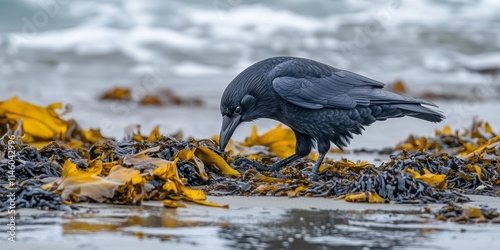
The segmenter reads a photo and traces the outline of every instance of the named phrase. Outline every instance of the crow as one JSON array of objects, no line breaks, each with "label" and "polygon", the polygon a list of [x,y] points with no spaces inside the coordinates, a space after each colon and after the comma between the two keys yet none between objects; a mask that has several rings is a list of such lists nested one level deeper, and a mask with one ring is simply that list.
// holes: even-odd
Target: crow
[{"label": "crow", "polygon": [[221,98],[220,109],[223,118],[219,141],[219,150],[223,152],[229,140],[239,124],[262,118],[266,118],[276,120],[286,125],[292,129],[296,137],[295,153],[265,169],[257,168],[261,170],[277,171],[292,162],[308,155],[315,143],[319,156],[313,167],[310,179],[317,179],[318,170],[331,146],[331,142],[341,150],[348,145],[353,134],[361,134],[365,127],[376,121],[405,116],[409,116],[432,122],[441,122],[445,117],[441,112],[422,105],[438,107],[434,104],[424,100],[396,94],[383,89],[384,84],[352,72],[336,68],[310,59],[294,57],[273,57],[258,62],[245,69],[232,80],[225,90]]}]

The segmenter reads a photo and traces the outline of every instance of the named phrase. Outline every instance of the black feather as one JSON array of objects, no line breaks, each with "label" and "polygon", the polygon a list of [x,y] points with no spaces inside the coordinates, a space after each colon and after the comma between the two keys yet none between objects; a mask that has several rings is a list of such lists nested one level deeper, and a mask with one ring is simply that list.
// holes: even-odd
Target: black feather
[{"label": "black feather", "polygon": [[440,122],[446,117],[439,111],[425,106],[437,106],[431,102],[390,92],[383,89],[384,84],[363,76],[308,59],[291,57],[276,57],[261,61],[247,68],[234,79],[225,90],[221,102],[221,111],[223,115],[228,115],[236,106],[241,105],[242,99],[251,96],[253,101],[252,107],[245,107],[246,111],[242,114],[241,122],[249,121],[260,118],[268,118],[277,120],[287,125],[295,132],[297,139],[296,154],[284,160],[284,164],[292,160],[305,155],[311,150],[312,141],[316,141],[319,153],[323,155],[327,153],[331,141],[341,149],[347,147],[354,134],[361,134],[365,126],[369,125],[378,120],[409,116],[433,122]]}]

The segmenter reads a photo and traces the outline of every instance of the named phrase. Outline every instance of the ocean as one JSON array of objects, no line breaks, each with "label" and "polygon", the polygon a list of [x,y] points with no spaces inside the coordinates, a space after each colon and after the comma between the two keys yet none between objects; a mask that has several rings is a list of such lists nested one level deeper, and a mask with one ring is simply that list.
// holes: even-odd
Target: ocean
[{"label": "ocean", "polygon": [[[468,125],[474,116],[487,120],[497,119],[490,112],[495,112],[495,103],[500,83],[498,75],[490,74],[500,67],[500,2],[495,0],[403,1],[399,0],[349,1],[294,1],[288,0],[266,1],[220,0],[208,1],[110,0],[0,0],[0,101],[18,95],[20,99],[42,105],[57,101],[72,105],[74,111],[67,116],[74,118],[84,127],[100,127],[106,136],[122,137],[126,126],[140,123],[145,133],[158,123],[163,133],[172,133],[181,128],[187,135],[198,137],[210,137],[217,134],[220,125],[219,100],[224,88],[237,73],[254,62],[271,56],[286,55],[311,58],[341,68],[356,72],[389,84],[401,79],[414,94],[429,91],[437,93],[450,93],[487,101],[479,103],[464,104],[459,101],[437,101],[448,115],[450,124]],[[143,95],[169,88],[183,97],[197,97],[204,101],[203,107],[143,107],[133,103],[106,102],[98,100],[100,93],[114,86],[131,87],[135,101]],[[416,130],[402,132],[403,137],[412,132],[425,134],[442,125],[426,124],[406,117],[395,122]],[[265,130],[275,125],[271,120],[257,122]],[[235,135],[239,139],[249,133],[249,125]],[[392,144],[403,138],[396,138],[382,143]],[[389,123],[380,123],[379,130]]]}]

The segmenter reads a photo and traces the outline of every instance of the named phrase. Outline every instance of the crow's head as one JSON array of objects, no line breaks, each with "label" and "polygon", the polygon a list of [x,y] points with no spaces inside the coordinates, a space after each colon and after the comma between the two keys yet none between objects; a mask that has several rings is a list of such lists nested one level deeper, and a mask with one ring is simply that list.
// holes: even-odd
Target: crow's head
[{"label": "crow's head", "polygon": [[272,82],[259,76],[262,74],[251,74],[261,72],[254,72],[249,68],[236,77],[228,86],[224,92],[221,101],[220,108],[223,119],[219,140],[219,149],[223,151],[238,125],[243,122],[251,121],[260,118],[273,118],[273,114],[275,114],[276,106],[275,92],[272,89]]},{"label": "crow's head", "polygon": [[219,140],[219,149],[223,152],[226,145],[237,127],[240,123],[250,121],[259,118],[259,113],[257,109],[256,100],[254,96],[250,94],[236,93],[228,94],[228,87],[221,100],[221,106],[220,106],[222,117],[223,117]]}]

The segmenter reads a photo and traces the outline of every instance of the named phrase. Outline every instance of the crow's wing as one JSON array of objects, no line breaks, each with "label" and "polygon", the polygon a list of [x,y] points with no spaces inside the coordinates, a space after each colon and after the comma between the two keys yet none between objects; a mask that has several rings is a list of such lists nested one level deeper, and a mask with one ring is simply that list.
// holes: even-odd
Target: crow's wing
[{"label": "crow's wing", "polygon": [[377,104],[426,104],[434,106],[436,105],[423,100],[396,94],[382,89],[384,84],[352,72],[341,70],[315,61],[304,59],[297,59],[284,62],[274,68],[271,72],[273,79],[273,88],[282,98],[298,106],[310,109],[333,108],[353,108],[357,106],[365,106]]}]

